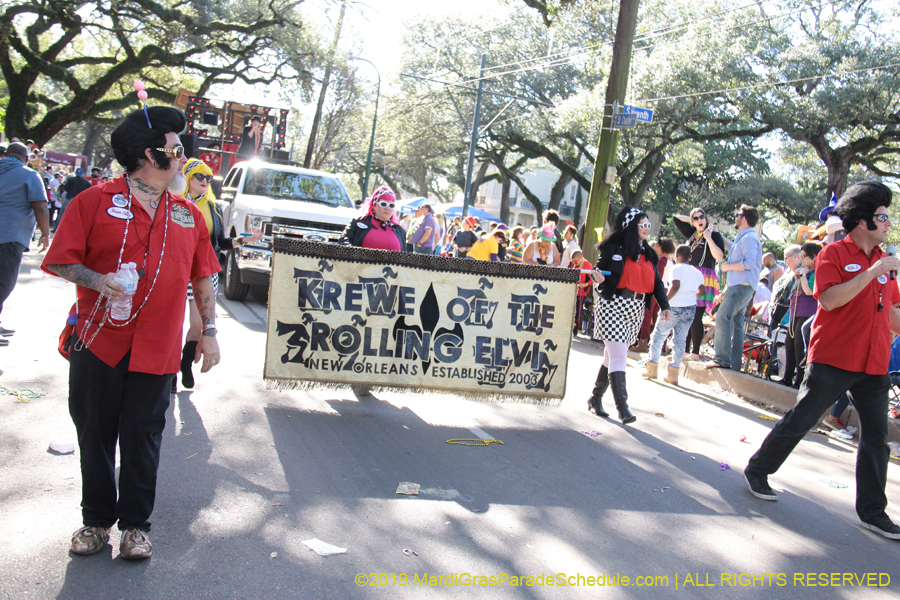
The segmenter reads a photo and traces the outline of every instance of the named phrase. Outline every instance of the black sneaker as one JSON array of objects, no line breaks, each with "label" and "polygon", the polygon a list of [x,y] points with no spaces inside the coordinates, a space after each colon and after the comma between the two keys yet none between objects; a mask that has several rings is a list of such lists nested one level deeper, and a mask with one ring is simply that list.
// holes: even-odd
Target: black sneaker
[{"label": "black sneaker", "polygon": [[900,527],[893,523],[889,517],[884,512],[882,514],[868,522],[860,520],[860,523],[863,527],[873,531],[889,539],[896,540],[900,540]]},{"label": "black sneaker", "polygon": [[758,498],[769,501],[777,501],[777,496],[767,482],[767,476],[754,474],[745,469],[744,474],[744,479],[751,494]]}]

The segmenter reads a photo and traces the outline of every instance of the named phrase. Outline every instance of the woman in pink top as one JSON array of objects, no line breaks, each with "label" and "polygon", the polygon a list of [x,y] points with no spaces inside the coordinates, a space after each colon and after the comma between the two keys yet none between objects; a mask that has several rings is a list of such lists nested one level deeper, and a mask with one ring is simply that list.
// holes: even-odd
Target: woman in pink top
[{"label": "woman in pink top", "polygon": [[361,216],[352,220],[343,232],[340,243],[360,247],[387,250],[406,251],[406,234],[395,215],[396,196],[388,186],[381,186],[374,191],[371,197],[365,200],[361,207]]}]

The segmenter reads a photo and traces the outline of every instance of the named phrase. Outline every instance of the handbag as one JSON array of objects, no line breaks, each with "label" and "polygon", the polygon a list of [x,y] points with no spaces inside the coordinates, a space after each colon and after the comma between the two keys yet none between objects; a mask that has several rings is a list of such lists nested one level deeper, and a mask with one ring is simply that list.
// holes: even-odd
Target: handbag
[{"label": "handbag", "polygon": [[76,337],[76,329],[78,317],[77,306],[76,301],[67,317],[66,323],[60,335],[59,339],[58,350],[62,357],[68,360]]}]

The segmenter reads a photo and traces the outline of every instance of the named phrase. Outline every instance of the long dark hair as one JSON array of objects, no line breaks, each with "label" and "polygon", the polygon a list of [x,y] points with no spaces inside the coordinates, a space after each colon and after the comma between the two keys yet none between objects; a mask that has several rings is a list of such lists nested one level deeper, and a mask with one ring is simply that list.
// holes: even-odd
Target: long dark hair
[{"label": "long dark hair", "polygon": [[[639,236],[638,225],[647,215],[635,207],[626,205],[617,215],[612,233],[598,245],[598,250],[602,251],[607,244],[617,244],[622,246],[624,254],[634,261],[638,261],[641,254],[650,249],[642,241]],[[626,226],[626,219],[629,215],[628,222]]]}]

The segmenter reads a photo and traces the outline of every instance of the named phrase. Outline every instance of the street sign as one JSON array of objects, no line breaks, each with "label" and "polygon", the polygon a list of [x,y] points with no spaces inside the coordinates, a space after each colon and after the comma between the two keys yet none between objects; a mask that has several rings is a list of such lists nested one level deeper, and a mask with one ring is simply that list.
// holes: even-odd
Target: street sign
[{"label": "street sign", "polygon": [[635,127],[637,119],[637,114],[615,114],[614,117],[614,128],[626,128]]},{"label": "street sign", "polygon": [[650,109],[625,105],[623,105],[622,110],[624,114],[633,114],[637,116],[637,121],[647,123],[652,123],[654,111]]}]

